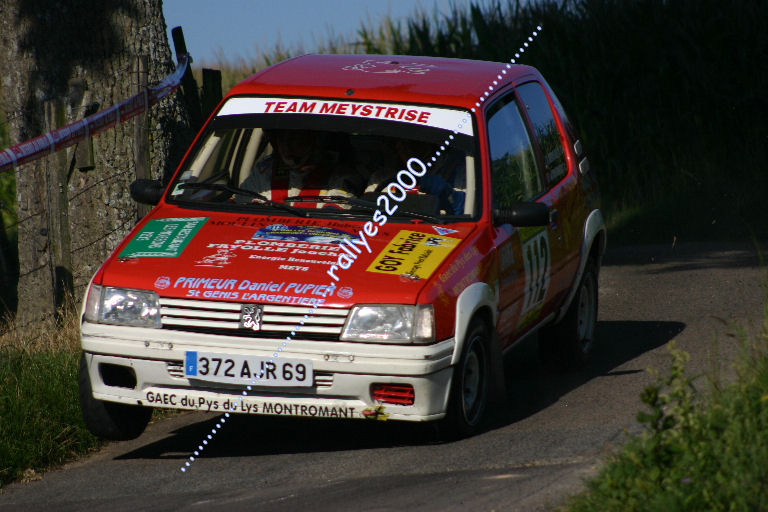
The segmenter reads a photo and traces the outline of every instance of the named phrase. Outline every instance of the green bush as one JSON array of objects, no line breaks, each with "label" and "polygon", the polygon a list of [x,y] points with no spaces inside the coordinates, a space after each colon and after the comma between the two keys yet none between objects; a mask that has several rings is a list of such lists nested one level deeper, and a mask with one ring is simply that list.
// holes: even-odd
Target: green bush
[{"label": "green bush", "polygon": [[685,375],[686,353],[670,347],[673,363],[669,375],[665,377],[657,376],[657,382],[645,389],[641,397],[650,410],[638,414],[638,420],[647,426],[641,437],[634,438],[600,470],[598,476],[588,483],[588,490],[571,500],[568,509],[573,512],[588,511],[653,511],[724,510],[743,511],[768,510],[768,377],[768,355],[764,344],[762,349],[750,348],[740,365],[736,381],[722,388],[715,386],[705,399],[694,392],[691,378]]}]

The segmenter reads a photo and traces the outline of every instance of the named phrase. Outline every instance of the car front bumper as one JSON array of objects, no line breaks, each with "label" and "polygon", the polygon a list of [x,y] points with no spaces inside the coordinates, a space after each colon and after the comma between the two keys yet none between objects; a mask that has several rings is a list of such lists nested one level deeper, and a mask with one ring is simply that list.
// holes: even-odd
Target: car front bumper
[{"label": "car front bumper", "polygon": [[[429,345],[391,345],[293,339],[282,352],[281,357],[312,360],[314,379],[312,387],[280,388],[254,385],[250,391],[244,386],[191,380],[184,376],[185,351],[193,351],[270,357],[283,340],[215,335],[169,330],[105,325],[82,322],[81,337],[94,397],[99,400],[156,407],[216,412],[310,417],[387,419],[413,421],[438,420],[445,416],[453,368],[449,365],[456,345],[453,338]],[[373,384],[410,384],[414,391],[413,405],[381,404],[372,399],[371,388]],[[131,368],[136,377],[135,386],[107,384],[100,369],[103,363]]]}]

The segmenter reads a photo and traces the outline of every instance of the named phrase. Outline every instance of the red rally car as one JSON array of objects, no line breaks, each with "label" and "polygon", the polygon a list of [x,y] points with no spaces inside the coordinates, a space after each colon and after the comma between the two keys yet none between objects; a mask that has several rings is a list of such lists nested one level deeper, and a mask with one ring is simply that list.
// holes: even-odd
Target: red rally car
[{"label": "red rally car", "polygon": [[234,86],[202,128],[167,187],[143,180],[132,185],[133,199],[156,205],[115,250],[91,280],[82,311],[80,397],[85,423],[94,434],[114,440],[140,436],[154,407],[285,416],[440,421],[447,432],[466,436],[478,430],[499,376],[503,351],[537,332],[542,356],[557,364],[583,363],[590,351],[597,313],[598,272],[606,241],[597,185],[580,141],[557,98],[537,70],[528,66],[443,58],[351,55],[306,55],[271,66]]}]

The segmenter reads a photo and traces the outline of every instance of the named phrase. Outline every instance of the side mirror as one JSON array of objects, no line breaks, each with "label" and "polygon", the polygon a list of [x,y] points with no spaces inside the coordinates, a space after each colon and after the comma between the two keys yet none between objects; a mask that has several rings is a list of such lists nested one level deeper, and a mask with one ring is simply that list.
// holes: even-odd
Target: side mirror
[{"label": "side mirror", "polygon": [[533,202],[517,202],[508,207],[496,209],[493,210],[493,221],[495,226],[506,224],[510,224],[517,227],[540,226],[547,226],[550,222],[549,208],[546,204]]},{"label": "side mirror", "polygon": [[129,189],[131,198],[135,201],[144,204],[151,205],[155,205],[159,202],[163,195],[165,188],[159,180],[142,179],[138,179],[130,184]]}]

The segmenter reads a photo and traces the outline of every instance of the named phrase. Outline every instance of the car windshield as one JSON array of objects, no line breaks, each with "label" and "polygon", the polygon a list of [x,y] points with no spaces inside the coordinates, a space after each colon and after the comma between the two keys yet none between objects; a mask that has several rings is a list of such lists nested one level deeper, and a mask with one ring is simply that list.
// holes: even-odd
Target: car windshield
[{"label": "car windshield", "polygon": [[[246,113],[235,115],[220,115],[212,121],[193,149],[170,189],[169,202],[185,206],[263,213],[308,216],[371,216],[377,209],[393,217],[418,218],[444,223],[470,219],[478,214],[480,184],[475,161],[475,142],[472,136],[443,128],[381,119],[365,119],[334,115],[260,114]],[[414,162],[410,165],[413,173],[400,173],[412,157],[430,165],[426,168]]]}]

